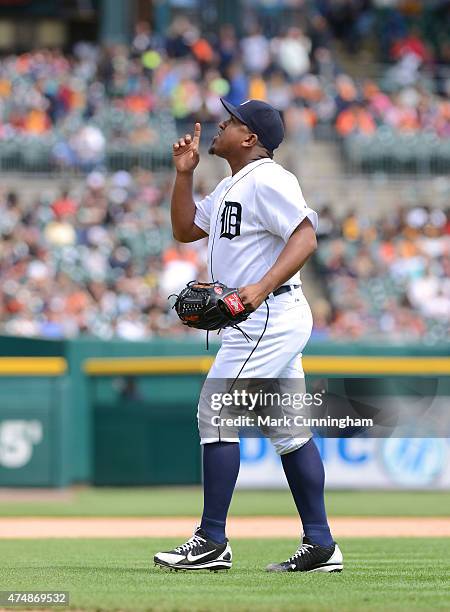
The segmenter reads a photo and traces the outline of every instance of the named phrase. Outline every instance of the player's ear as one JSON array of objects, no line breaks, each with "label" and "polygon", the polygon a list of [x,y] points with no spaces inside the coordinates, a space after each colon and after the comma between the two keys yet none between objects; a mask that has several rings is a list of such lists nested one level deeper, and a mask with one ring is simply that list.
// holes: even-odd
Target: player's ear
[{"label": "player's ear", "polygon": [[243,146],[247,148],[251,148],[257,144],[258,140],[258,138],[256,134],[252,133],[248,133],[245,139],[242,143],[242,147]]}]

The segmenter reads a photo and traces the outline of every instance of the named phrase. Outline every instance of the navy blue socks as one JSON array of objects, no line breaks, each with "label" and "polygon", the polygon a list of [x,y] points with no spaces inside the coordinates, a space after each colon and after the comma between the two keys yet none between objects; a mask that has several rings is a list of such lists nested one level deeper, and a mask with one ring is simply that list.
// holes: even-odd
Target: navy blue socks
[{"label": "navy blue socks", "polygon": [[201,523],[201,527],[211,539],[218,543],[222,543],[226,540],[225,531],[226,519],[239,471],[240,461],[240,452],[239,443],[227,442],[218,442],[203,445],[203,475],[204,497],[204,508]]},{"label": "navy blue socks", "polygon": [[323,463],[314,441],[310,439],[306,444],[294,451],[281,456],[282,464],[298,511],[302,522],[305,535],[314,543],[323,546],[330,546],[333,542],[327,520],[324,499],[324,485],[325,477]]},{"label": "navy blue socks", "polygon": [[[322,460],[315,444],[312,439],[299,449],[281,456],[282,464],[297,508],[301,518],[305,535],[313,542],[322,546],[330,546],[333,542],[327,520],[324,501],[324,470]],[[216,542],[221,543],[225,541],[225,528],[227,516],[239,471],[240,459],[239,443],[219,442],[203,445],[203,466],[204,508],[201,522],[201,526],[209,537]]]}]

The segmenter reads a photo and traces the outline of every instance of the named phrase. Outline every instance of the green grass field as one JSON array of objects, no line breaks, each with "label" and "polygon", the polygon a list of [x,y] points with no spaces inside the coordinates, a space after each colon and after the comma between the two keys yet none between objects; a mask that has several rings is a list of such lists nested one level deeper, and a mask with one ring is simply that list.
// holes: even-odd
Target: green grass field
[{"label": "green grass field", "polygon": [[[197,487],[165,487],[167,488],[75,489],[59,500],[45,501],[5,501],[0,497],[0,516],[197,516],[201,513],[202,496],[201,489]],[[450,491],[436,492],[380,491],[329,491],[326,496],[329,516],[450,516]],[[283,516],[296,514],[295,508],[289,490],[237,490],[233,498],[231,514],[235,516],[251,516],[272,515]]]},{"label": "green grass field", "polygon": [[229,573],[175,573],[152,567],[152,555],[159,550],[171,548],[175,540],[118,539],[114,540],[11,540],[1,542],[0,571],[0,590],[21,589],[45,590],[52,589],[70,591],[71,607],[84,610],[99,610],[212,611],[231,610],[236,611],[343,610],[404,610],[449,609],[450,595],[448,541],[437,539],[348,539],[340,542],[345,558],[345,571],[340,574],[266,574],[263,569],[267,563],[289,556],[296,544],[288,540],[238,540],[233,543],[235,565]]},{"label": "green grass field", "polygon": [[[233,539],[234,565],[229,573],[174,573],[152,566],[153,553],[170,548],[180,540],[158,539],[0,540],[0,590],[68,590],[71,597],[70,607],[78,610],[169,611],[204,612],[237,611],[280,612],[317,610],[347,612],[378,610],[411,610],[450,609],[450,539],[435,538],[361,539],[338,539],[345,556],[345,570],[342,574],[282,575],[264,573],[264,567],[270,562],[285,559],[296,549],[297,541],[284,539],[255,540]],[[78,488],[61,493],[61,498],[36,500],[34,492],[28,501],[6,501],[0,490],[0,516],[200,516],[202,497],[199,487],[148,489],[100,489]],[[328,514],[336,516],[450,516],[450,492],[366,491],[330,491],[327,495]],[[230,510],[233,516],[296,515],[289,491],[237,490]]]}]

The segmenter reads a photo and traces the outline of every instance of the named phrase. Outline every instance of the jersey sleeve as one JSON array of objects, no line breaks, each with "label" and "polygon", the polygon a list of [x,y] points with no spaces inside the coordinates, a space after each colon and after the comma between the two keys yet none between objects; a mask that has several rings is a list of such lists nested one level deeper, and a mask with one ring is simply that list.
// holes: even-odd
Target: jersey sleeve
[{"label": "jersey sleeve", "polygon": [[287,242],[294,231],[305,218],[309,219],[315,231],[317,231],[318,221],[317,213],[306,204],[298,181],[294,175],[287,173],[285,175],[269,176],[256,187],[256,214],[264,228]]},{"label": "jersey sleeve", "polygon": [[210,220],[212,207],[214,196],[214,191],[200,201],[195,203],[196,209],[194,220],[194,224],[208,234],[209,234],[210,230]]}]

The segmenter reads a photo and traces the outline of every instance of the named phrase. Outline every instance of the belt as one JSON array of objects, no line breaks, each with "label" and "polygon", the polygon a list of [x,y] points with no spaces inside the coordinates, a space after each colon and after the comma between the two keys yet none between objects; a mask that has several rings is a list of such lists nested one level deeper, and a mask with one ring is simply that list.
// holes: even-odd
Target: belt
[{"label": "belt", "polygon": [[284,293],[289,292],[293,289],[296,289],[300,287],[300,285],[284,285],[273,291],[273,295],[276,296],[280,295]]}]

